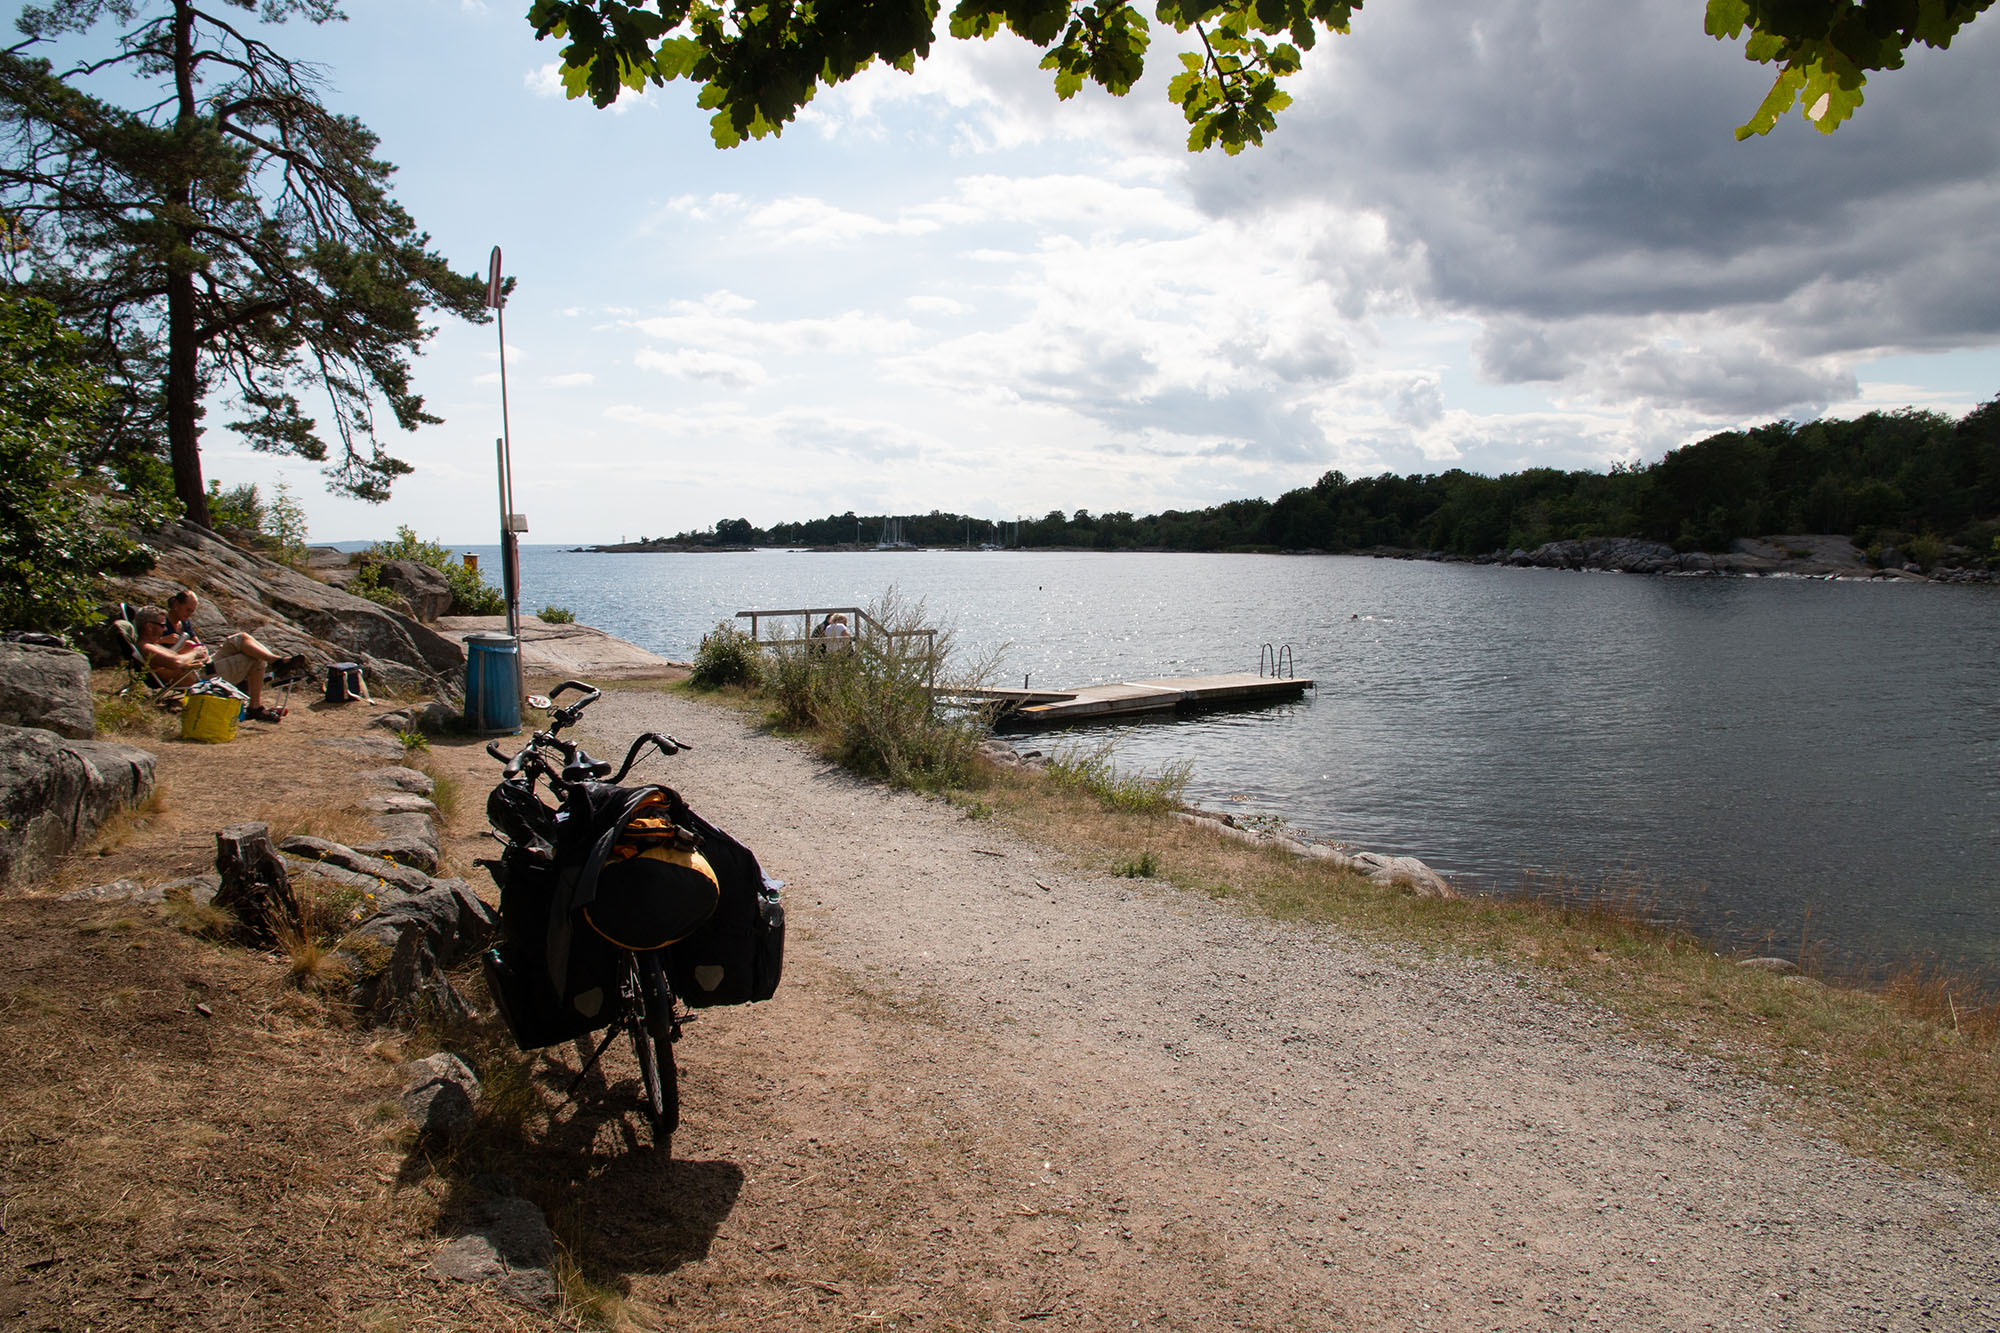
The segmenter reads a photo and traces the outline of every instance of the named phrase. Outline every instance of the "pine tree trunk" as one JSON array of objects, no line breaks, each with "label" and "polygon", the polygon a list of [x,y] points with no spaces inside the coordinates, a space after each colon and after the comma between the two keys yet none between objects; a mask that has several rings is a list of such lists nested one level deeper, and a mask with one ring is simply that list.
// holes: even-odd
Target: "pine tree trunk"
[{"label": "pine tree trunk", "polygon": [[168,278],[169,340],[167,397],[170,456],[176,492],[183,505],[188,519],[206,528],[211,525],[200,462],[198,417],[200,409],[194,338],[194,274],[174,271]]},{"label": "pine tree trunk", "polygon": [[[184,259],[193,249],[193,236],[183,227],[176,227],[178,244],[168,272],[168,355],[167,402],[170,457],[176,492],[188,519],[206,528],[211,520],[204,488],[199,450],[201,404],[198,388],[194,272]],[[193,8],[186,0],[176,0],[173,44],[179,125],[189,129],[199,114],[194,91]],[[183,217],[193,217],[193,183],[191,179],[181,186],[178,199]]]}]

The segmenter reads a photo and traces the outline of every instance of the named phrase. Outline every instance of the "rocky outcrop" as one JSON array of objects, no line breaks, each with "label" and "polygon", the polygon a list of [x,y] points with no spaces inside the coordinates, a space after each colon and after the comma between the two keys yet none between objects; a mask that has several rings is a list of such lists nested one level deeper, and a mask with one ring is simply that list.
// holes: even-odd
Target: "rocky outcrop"
[{"label": "rocky outcrop", "polygon": [[93,833],[114,810],[145,798],[154,786],[155,756],[145,751],[119,743],[69,739],[42,728],[0,727],[0,835],[0,889],[28,881]]},{"label": "rocky outcrop", "polygon": [[379,563],[378,576],[381,586],[403,599],[416,619],[425,622],[432,622],[449,612],[454,598],[450,582],[442,572],[418,561],[399,559]]},{"label": "rocky outcrop", "polygon": [[1499,563],[1519,567],[1653,574],[1762,576],[1809,578],[1923,578],[1914,566],[1895,567],[1900,558],[1885,561],[1886,568],[1871,566],[1845,535],[1804,534],[1737,539],[1728,552],[1677,551],[1669,545],[1636,538],[1596,538],[1550,542],[1531,551],[1517,549],[1480,558],[1480,563]]},{"label": "rocky outcrop", "polygon": [[[551,624],[526,614],[519,619],[520,659],[523,678],[551,677],[601,682],[669,678],[678,672],[673,662],[588,625],[571,623]],[[505,616],[448,616],[438,622],[438,631],[461,643],[469,633],[506,633],[507,624]]]},{"label": "rocky outcrop", "polygon": [[311,836],[295,835],[280,843],[281,850],[291,857],[332,866],[412,894],[428,891],[434,885],[431,876],[423,870],[385,858],[360,852],[355,849]]},{"label": "rocky outcrop", "polygon": [[1419,898],[1456,899],[1462,896],[1440,875],[1417,858],[1349,850],[1319,843],[1308,843],[1281,833],[1241,828],[1227,817],[1199,812],[1175,812],[1174,819],[1202,828],[1216,835],[1255,846],[1274,848],[1298,857],[1324,861],[1338,868],[1363,875],[1379,885],[1400,887]]},{"label": "rocky outcrop", "polygon": [[499,926],[496,913],[473,893],[463,880],[447,880],[425,892],[395,901],[359,925],[339,945],[354,981],[350,998],[358,1014],[372,1023],[417,1024],[468,1017],[471,1011],[452,985],[446,971],[474,957],[489,944]]},{"label": "rocky outcrop", "polygon": [[94,735],[94,711],[90,687],[90,662],[83,654],[67,650],[0,641],[0,725],[43,729],[72,740],[88,740]]},{"label": "rocky outcrop", "polygon": [[419,1142],[455,1146],[464,1141],[476,1122],[476,1109],[481,1090],[478,1079],[464,1061],[449,1052],[442,1052],[401,1066],[398,1072],[407,1080],[398,1105],[417,1132]]},{"label": "rocky outcrop", "polygon": [[158,553],[157,563],[148,574],[112,582],[112,597],[161,605],[180,587],[192,587],[203,596],[196,631],[216,639],[229,630],[247,630],[280,654],[304,653],[317,669],[332,661],[357,661],[371,681],[399,691],[426,690],[439,680],[462,679],[465,653],[458,643],[405,616],[228,543],[204,529],[181,522],[147,537]]}]

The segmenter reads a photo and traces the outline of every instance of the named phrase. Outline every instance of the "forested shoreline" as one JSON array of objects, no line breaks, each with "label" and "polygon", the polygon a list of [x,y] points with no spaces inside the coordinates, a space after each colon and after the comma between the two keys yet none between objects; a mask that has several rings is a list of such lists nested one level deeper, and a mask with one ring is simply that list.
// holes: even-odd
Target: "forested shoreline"
[{"label": "forested shoreline", "polygon": [[[1589,538],[1640,538],[1687,552],[1723,552],[1738,538],[1779,533],[1842,533],[1865,551],[1898,550],[1924,567],[2000,563],[2000,397],[1959,418],[1914,409],[1805,423],[1786,421],[1716,435],[1668,453],[1656,463],[1597,472],[1536,468],[1492,478],[1455,469],[1438,474],[1350,478],[1335,470],[1274,500],[1242,498],[1205,509],[1144,515],[1055,511],[1016,523],[945,512],[900,516],[903,540],[927,547],[990,544],[1036,548],[1196,551],[1406,551],[1471,558]],[[759,529],[744,519],[726,520],[710,530],[623,544],[616,550],[704,547],[873,545],[886,516],[849,513]]]}]

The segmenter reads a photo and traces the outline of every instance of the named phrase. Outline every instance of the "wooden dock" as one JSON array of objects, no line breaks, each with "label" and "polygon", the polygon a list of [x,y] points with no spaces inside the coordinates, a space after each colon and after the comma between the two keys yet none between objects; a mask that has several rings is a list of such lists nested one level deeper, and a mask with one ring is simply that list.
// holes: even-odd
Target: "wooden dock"
[{"label": "wooden dock", "polygon": [[1001,688],[940,691],[941,697],[999,704],[996,720],[1028,725],[1062,725],[1113,720],[1123,717],[1210,708],[1253,705],[1298,697],[1316,682],[1307,678],[1263,676],[1250,673],[1229,673],[1209,676],[1144,680],[1082,687],[1074,690],[1042,690]]}]

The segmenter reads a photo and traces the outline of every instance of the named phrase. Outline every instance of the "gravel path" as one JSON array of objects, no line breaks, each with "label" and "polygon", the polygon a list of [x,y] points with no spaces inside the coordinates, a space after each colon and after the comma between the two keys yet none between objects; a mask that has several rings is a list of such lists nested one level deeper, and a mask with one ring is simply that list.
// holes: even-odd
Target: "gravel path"
[{"label": "gravel path", "polygon": [[[789,1059],[840,1061],[851,1077],[955,1108],[987,1141],[1043,1160],[992,1188],[1060,1196],[1068,1241],[1029,1250],[1073,1313],[1054,1326],[1096,1327],[1113,1305],[1192,1327],[1496,1329],[2000,1329],[2000,1205],[1946,1177],[1909,1175],[1851,1155],[1769,1117],[1765,1093],[1711,1063],[1623,1038],[1603,1016],[1491,966],[1402,955],[1325,930],[1270,923],[1156,883],[1101,877],[948,806],[857,781],[786,742],[755,734],[729,712],[637,690],[605,697],[588,718],[593,737],[670,729],[699,748],[650,776],[676,784],[699,810],[749,843],[787,888],[792,927],[785,1002],[719,1016],[691,1034],[687,1059],[701,1061],[704,1042],[745,1043],[752,1025],[782,1013]],[[815,1029],[815,986],[878,999],[908,1015],[908,1048],[867,1053]],[[984,1242],[968,1234],[908,1256],[918,1281],[958,1282]],[[890,1138],[932,1132],[891,1107],[872,1126]]]}]

